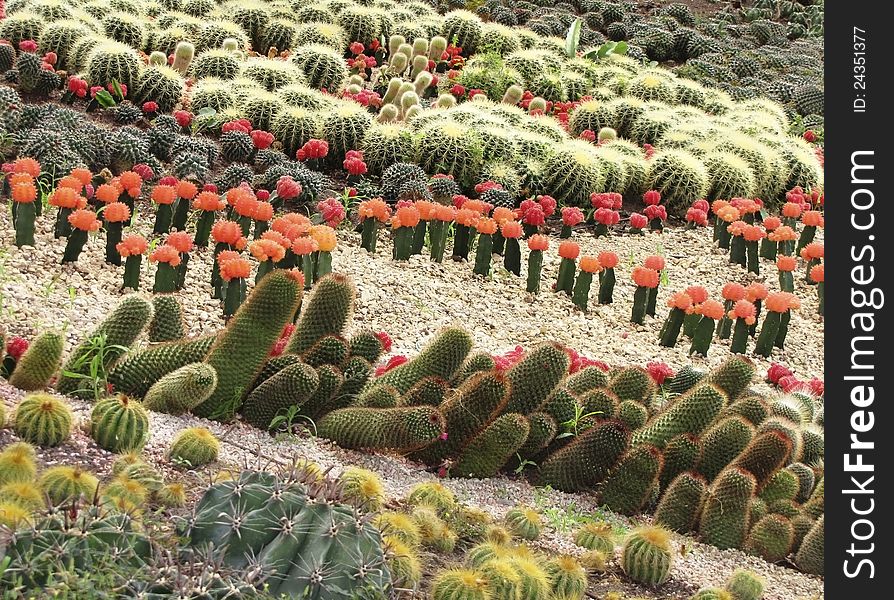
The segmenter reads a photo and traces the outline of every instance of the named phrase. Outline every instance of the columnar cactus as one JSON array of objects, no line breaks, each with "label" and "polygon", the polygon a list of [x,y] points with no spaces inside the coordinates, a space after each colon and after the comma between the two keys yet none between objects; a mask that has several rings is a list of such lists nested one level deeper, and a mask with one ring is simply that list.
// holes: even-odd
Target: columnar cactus
[{"label": "columnar cactus", "polygon": [[49,385],[60,367],[64,344],[64,338],[59,332],[49,331],[43,333],[36,338],[17,362],[16,367],[9,379],[10,384],[26,391],[35,391],[43,389]]},{"label": "columnar cactus", "polygon": [[254,426],[265,430],[271,427],[273,420],[285,410],[292,406],[300,408],[318,388],[320,381],[316,371],[313,367],[302,362],[298,362],[285,367],[256,387],[248,396],[242,408],[242,412],[248,422]]},{"label": "columnar cactus", "polygon": [[183,366],[165,375],[152,385],[146,393],[143,402],[145,408],[155,411],[175,415],[183,414],[206,400],[213,392],[216,387],[218,379],[216,371],[211,366],[200,362]]},{"label": "columnar cactus", "polygon": [[420,407],[372,408],[353,407],[332,411],[317,422],[317,432],[319,436],[329,439],[346,448],[361,449],[392,449],[406,451],[417,449],[434,441],[444,432],[444,417],[433,407],[421,406]]},{"label": "columnar cactus", "polygon": [[109,451],[118,453],[139,450],[148,442],[150,417],[139,401],[122,394],[98,401],[91,412],[90,433],[99,446]]},{"label": "columnar cactus", "polygon": [[17,435],[25,441],[42,446],[57,446],[69,438],[74,418],[69,407],[62,401],[48,394],[40,393],[32,393],[24,397],[17,407],[13,419],[13,427]]},{"label": "columnar cactus", "polygon": [[327,335],[342,335],[353,310],[355,291],[354,283],[348,277],[339,274],[334,274],[319,280],[313,293],[303,307],[296,328],[287,345],[286,352],[300,355],[310,350],[312,346]]},{"label": "columnar cactus", "polygon": [[608,420],[596,424],[575,436],[570,443],[553,453],[541,464],[538,482],[542,485],[550,485],[558,489],[570,492],[590,489],[603,480],[607,474],[626,451],[628,445],[629,433],[626,426],[617,421]]},{"label": "columnar cactus", "polygon": [[641,445],[630,450],[615,466],[603,483],[601,490],[603,503],[613,511],[628,515],[634,514],[641,510],[648,501],[653,487],[657,483],[658,477],[663,465],[663,457],[660,450],[650,445]]},{"label": "columnar cactus", "polygon": [[669,533],[660,527],[645,527],[634,530],[629,534],[622,547],[621,568],[627,576],[638,583],[651,586],[661,586],[669,577],[673,562],[673,549],[671,545]]},{"label": "columnar cactus", "polygon": [[397,367],[390,370],[383,375],[371,381],[369,386],[384,385],[392,385],[401,393],[405,393],[423,378],[432,376],[436,376],[449,381],[462,365],[471,350],[472,342],[470,334],[461,328],[446,328],[438,333],[418,355],[411,360]]},{"label": "columnar cactus", "polygon": [[494,476],[523,445],[530,432],[530,426],[525,416],[515,413],[508,413],[499,417],[477,435],[462,451],[451,469],[452,473],[459,476],[468,476],[482,478]]},{"label": "columnar cactus", "polygon": [[709,489],[700,519],[699,532],[705,542],[723,549],[741,547],[745,539],[749,522],[751,504],[756,488],[755,477],[748,472],[735,466],[731,466],[720,473]]},{"label": "columnar cactus", "polygon": [[778,562],[784,560],[790,552],[794,541],[794,529],[791,521],[784,516],[777,514],[768,514],[756,522],[751,528],[745,541],[743,548],[747,553],[757,555],[769,562]]},{"label": "columnar cactus", "polygon": [[677,476],[669,485],[662,496],[655,513],[655,521],[668,529],[682,533],[687,533],[693,530],[698,520],[707,491],[707,485],[704,478],[693,472],[684,472]]},{"label": "columnar cactus", "polygon": [[211,335],[186,340],[155,345],[146,349],[134,352],[115,365],[108,377],[108,381],[116,391],[124,393],[132,397],[143,398],[154,384],[166,375],[190,364],[202,361],[214,343],[216,336]]},{"label": "columnar cactus", "polygon": [[668,405],[633,436],[633,444],[647,443],[662,449],[672,438],[684,433],[700,435],[714,420],[726,403],[726,395],[718,388],[710,384],[703,384],[691,390]]},{"label": "columnar cactus", "polygon": [[569,365],[569,358],[563,347],[556,343],[545,343],[527,352],[506,374],[510,385],[509,398],[505,409],[507,413],[514,412],[526,415],[537,410],[541,406],[560,383],[567,373]]}]

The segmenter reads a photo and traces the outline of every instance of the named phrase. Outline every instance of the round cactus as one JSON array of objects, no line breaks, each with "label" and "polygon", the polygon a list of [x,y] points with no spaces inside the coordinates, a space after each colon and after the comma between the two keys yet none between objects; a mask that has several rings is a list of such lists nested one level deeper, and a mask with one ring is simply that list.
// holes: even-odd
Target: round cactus
[{"label": "round cactus", "polygon": [[131,98],[137,105],[147,101],[156,101],[160,112],[170,112],[180,100],[185,88],[185,81],[179,72],[172,68],[165,66],[154,66],[144,68],[139,74],[135,82],[135,89]]},{"label": "round cactus", "polygon": [[57,505],[84,497],[91,500],[96,493],[99,485],[99,480],[93,474],[78,467],[66,466],[56,466],[48,469],[43,472],[39,480],[39,484],[41,488],[53,504]]},{"label": "round cactus", "polygon": [[622,549],[621,566],[625,574],[638,583],[651,586],[659,586],[668,580],[673,562],[673,551],[670,541],[670,535],[668,531],[659,527],[645,527],[634,530],[630,533],[625,541]]},{"label": "round cactus", "polygon": [[735,570],[726,582],[724,587],[732,596],[732,600],[759,600],[762,598],[765,586],[765,580],[752,571],[740,568]]},{"label": "round cactus", "polygon": [[523,507],[515,507],[507,512],[505,519],[507,525],[512,532],[519,537],[526,540],[534,540],[539,536],[542,526],[542,522],[539,513],[531,508]]},{"label": "round cactus", "polygon": [[203,466],[217,460],[220,448],[220,443],[210,430],[203,427],[195,427],[181,430],[171,443],[169,450],[169,458],[173,461],[195,468]]},{"label": "round cactus", "polygon": [[461,48],[469,54],[474,53],[482,34],[482,23],[479,17],[470,11],[460,9],[449,12],[445,15],[441,34],[448,41],[454,41],[455,45]]},{"label": "round cactus", "polygon": [[339,478],[345,500],[370,511],[375,511],[381,508],[385,500],[383,483],[380,477],[374,472],[357,467],[348,467]]},{"label": "round cactus", "polygon": [[615,546],[615,536],[612,527],[609,523],[602,521],[598,521],[585,524],[574,533],[573,539],[575,544],[590,550],[597,550],[609,555],[613,554]]},{"label": "round cactus", "polygon": [[177,482],[173,482],[163,486],[156,494],[156,498],[160,505],[170,508],[180,508],[186,505],[187,501],[187,494],[184,484]]},{"label": "round cactus", "polygon": [[240,61],[233,53],[222,49],[210,49],[202,52],[193,60],[190,67],[192,76],[198,81],[210,77],[217,78],[221,80],[230,80],[236,78],[240,71]]},{"label": "round cactus", "polygon": [[567,204],[579,206],[588,206],[590,193],[603,191],[605,179],[602,169],[602,161],[591,144],[582,140],[571,140],[557,146],[554,152],[546,161],[544,186],[552,191],[558,201]]},{"label": "round cactus", "polygon": [[432,600],[491,600],[491,595],[488,588],[488,582],[480,572],[468,569],[456,568],[440,572],[434,579],[432,589]]},{"label": "round cactus", "polygon": [[650,161],[650,187],[660,192],[667,205],[670,212],[678,212],[691,205],[694,201],[705,197],[709,184],[708,171],[700,160],[686,151],[678,150],[665,150],[656,153]]},{"label": "round cactus", "polygon": [[138,482],[148,490],[154,493],[161,489],[164,483],[163,476],[156,468],[149,464],[141,461],[127,466],[118,473],[120,477],[134,480]]},{"label": "round cactus", "polygon": [[750,198],[754,196],[756,182],[754,173],[748,162],[730,152],[718,152],[711,153],[705,157],[704,164],[708,172],[710,180],[708,195],[708,199],[728,199],[736,197]]},{"label": "round cactus", "polygon": [[25,353],[20,357],[12,374],[9,378],[9,383],[14,386],[26,391],[35,391],[43,389],[49,385],[60,367],[64,344],[64,339],[61,333],[53,331],[48,331],[37,337],[29,346]]},{"label": "round cactus", "polygon": [[300,68],[304,74],[308,85],[315,88],[328,90],[334,92],[340,88],[349,75],[343,58],[339,53],[326,46],[318,44],[310,44],[294,48],[290,60]]},{"label": "round cactus", "polygon": [[587,574],[585,569],[577,559],[568,555],[563,555],[550,559],[545,565],[545,570],[551,582],[554,600],[580,600],[584,597],[587,587]]},{"label": "round cactus", "polygon": [[0,526],[7,527],[11,529],[15,529],[28,522],[31,511],[21,505],[10,502],[0,502]]},{"label": "round cactus", "polygon": [[135,509],[141,507],[146,501],[149,495],[149,491],[142,484],[135,480],[122,476],[117,476],[101,489],[101,494],[103,501],[114,506],[121,506]]},{"label": "round cactus", "polygon": [[478,180],[482,166],[483,148],[480,138],[472,127],[453,122],[433,123],[421,131],[417,143],[417,162],[427,173],[452,175],[457,183],[464,189],[470,189]]},{"label": "round cactus", "polygon": [[45,507],[45,497],[40,487],[30,481],[23,481],[21,482],[12,482],[0,486],[0,504],[14,504],[30,511],[36,511]]},{"label": "round cactus", "polygon": [[421,533],[419,528],[411,517],[404,513],[393,511],[389,511],[378,514],[374,521],[375,526],[381,531],[383,535],[400,541],[409,547],[417,547],[421,542]]},{"label": "round cactus", "polygon": [[36,454],[35,449],[28,442],[16,442],[7,446],[0,454],[0,485],[29,482],[33,480],[37,470],[35,462]]},{"label": "round cactus", "polygon": [[436,509],[442,516],[454,511],[457,505],[456,499],[452,491],[444,485],[437,482],[425,482],[415,485],[411,490],[407,497],[407,502],[413,506],[425,505]]},{"label": "round cactus", "polygon": [[73,421],[73,416],[69,407],[62,401],[48,394],[40,393],[33,393],[26,396],[18,405],[14,417],[14,430],[19,437],[28,442],[42,446],[56,446],[67,440],[70,434]]},{"label": "round cactus", "polygon": [[412,511],[411,516],[419,529],[422,545],[438,552],[449,553],[453,551],[459,537],[438,514],[434,508],[422,505],[417,507]]},{"label": "round cactus", "polygon": [[422,576],[422,570],[419,558],[414,550],[404,542],[392,536],[383,536],[383,548],[388,567],[393,581],[399,585],[413,586],[419,583]]},{"label": "round cactus", "polygon": [[359,146],[372,122],[370,115],[362,106],[354,102],[348,102],[339,105],[326,116],[321,125],[322,134],[329,144],[330,150],[334,157],[341,159],[346,152]]},{"label": "round cactus", "polygon": [[88,82],[92,85],[99,85],[104,87],[114,81],[129,86],[133,86],[139,75],[141,63],[139,57],[134,49],[124,44],[112,41],[108,41],[96,46],[88,57],[86,66]]},{"label": "round cactus", "polygon": [[213,367],[204,363],[193,363],[175,370],[159,379],[148,391],[145,396],[143,402],[145,409],[176,415],[185,413],[206,400],[213,392],[217,384],[217,374]]},{"label": "round cactus", "polygon": [[142,449],[149,437],[149,415],[140,402],[125,395],[120,394],[115,396],[103,399],[96,403],[91,413],[90,434],[99,446],[111,452],[125,452]]},{"label": "round cactus", "polygon": [[768,514],[755,523],[752,527],[745,541],[743,548],[747,553],[757,555],[769,562],[778,562],[784,560],[790,552],[794,542],[794,529],[792,523],[787,517],[777,514]]}]

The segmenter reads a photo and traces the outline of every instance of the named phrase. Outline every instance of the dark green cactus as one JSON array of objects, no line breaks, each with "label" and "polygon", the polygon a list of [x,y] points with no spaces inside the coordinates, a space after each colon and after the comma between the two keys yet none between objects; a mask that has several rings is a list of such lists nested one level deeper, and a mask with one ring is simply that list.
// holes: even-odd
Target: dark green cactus
[{"label": "dark green cactus", "polygon": [[9,383],[14,386],[26,391],[37,391],[46,388],[51,382],[60,367],[64,345],[64,337],[60,333],[53,331],[46,331],[33,340],[24,354],[20,357],[12,374],[9,378]]},{"label": "dark green cactus", "polygon": [[568,371],[569,359],[563,347],[553,342],[541,345],[526,353],[521,360],[508,370],[507,377],[510,383],[510,395],[505,409],[505,413],[518,413],[526,415],[537,410],[547,399],[563,379]]},{"label": "dark green cactus", "polygon": [[791,453],[791,443],[784,435],[776,431],[768,431],[759,434],[752,439],[748,445],[736,459],[733,464],[738,467],[749,472],[754,476],[759,490],[763,489],[774,473],[785,465],[786,459]]},{"label": "dark green cactus", "polygon": [[[152,318],[152,304],[141,296],[133,294],[124,297],[112,313],[82,342],[71,353],[62,370],[63,374],[57,383],[57,389],[62,393],[68,395],[85,395],[88,391],[82,388],[88,380],[74,375],[89,376],[92,361],[102,352],[99,358],[103,369],[107,372],[143,331]],[[97,343],[102,339],[102,344]]]},{"label": "dark green cactus", "polygon": [[656,388],[654,381],[647,371],[643,368],[634,366],[621,369],[613,374],[608,385],[609,389],[617,395],[620,401],[631,400],[639,402],[645,406],[650,408]]},{"label": "dark green cactus", "polygon": [[544,569],[551,583],[553,598],[557,600],[576,600],[584,597],[588,586],[587,571],[575,557],[567,555],[561,555],[552,558],[545,563]]},{"label": "dark green cactus", "polygon": [[218,378],[215,370],[208,364],[199,362],[190,364],[180,368],[164,376],[153,385],[146,394],[143,400],[144,407],[150,410],[175,415],[186,413],[206,400],[213,392],[216,387]]},{"label": "dark green cactus", "polygon": [[755,372],[754,362],[743,356],[733,354],[722,365],[708,374],[706,381],[714,384],[726,393],[730,402],[735,401],[747,388],[750,384]]},{"label": "dark green cactus", "polygon": [[673,378],[664,385],[669,393],[675,393],[680,394],[684,393],[693,387],[705,377],[705,373],[696,369],[690,365],[686,365],[676,372]]},{"label": "dark green cactus", "polygon": [[327,413],[348,406],[354,398],[344,390],[345,386],[352,382],[346,377],[351,373],[347,371],[343,372],[339,369],[330,365],[323,365],[316,370],[319,384],[311,396],[301,407],[301,414],[314,420]]},{"label": "dark green cactus", "polygon": [[392,449],[400,451],[408,451],[420,448],[436,440],[445,430],[444,418],[439,411],[431,406],[376,409],[372,408],[350,407],[328,413],[317,422],[317,434],[321,437],[329,439],[346,449]]},{"label": "dark green cactus", "polygon": [[642,445],[633,448],[619,461],[608,475],[603,483],[601,490],[601,502],[614,511],[628,516],[639,512],[648,501],[653,487],[658,482],[658,477],[663,465],[663,457],[661,451],[652,446]]},{"label": "dark green cactus", "polygon": [[790,552],[794,541],[794,529],[791,521],[786,517],[776,514],[768,514],[754,524],[748,534],[743,549],[747,553],[756,555],[769,562],[779,562],[785,559]]},{"label": "dark green cactus", "polygon": [[659,480],[661,489],[666,489],[672,480],[685,471],[696,470],[702,455],[702,447],[698,439],[693,434],[682,434],[673,438],[665,447],[663,452],[664,458],[664,465]]},{"label": "dark green cactus", "polygon": [[755,395],[751,395],[740,399],[732,403],[723,411],[722,415],[737,415],[743,417],[754,426],[758,426],[766,419],[769,414],[769,407],[764,399]]},{"label": "dark green cactus", "polygon": [[349,355],[349,346],[347,341],[342,337],[335,335],[327,335],[319,340],[306,352],[302,356],[302,362],[303,362],[315,368],[325,364],[332,365],[340,368]]},{"label": "dark green cactus", "polygon": [[614,418],[618,416],[620,405],[620,401],[615,393],[607,389],[598,388],[583,394],[580,398],[580,402],[583,414],[592,414],[601,419],[605,419]]},{"label": "dark green cactus", "polygon": [[271,349],[279,337],[285,325],[290,322],[301,301],[303,291],[297,278],[287,271],[278,269],[271,272],[259,282],[230,321],[226,329],[218,335],[206,359],[218,374],[218,384],[212,396],[193,410],[196,415],[223,420],[229,419],[241,405],[244,396],[265,363]]},{"label": "dark green cactus", "polygon": [[450,472],[456,476],[483,478],[495,476],[499,471],[522,446],[530,433],[530,426],[526,417],[516,413],[506,413],[495,420],[478,434],[463,448]]},{"label": "dark green cactus", "polygon": [[769,504],[779,500],[795,500],[800,488],[800,482],[796,474],[792,471],[788,469],[780,469],[774,473],[758,495]]},{"label": "dark green cactus", "polygon": [[538,481],[539,485],[550,485],[563,491],[573,492],[591,489],[603,480],[628,448],[629,432],[623,424],[617,421],[608,420],[598,423],[574,437],[571,442],[549,456],[541,465]]},{"label": "dark green cactus", "polygon": [[806,502],[813,491],[816,481],[816,477],[813,470],[808,466],[802,463],[792,463],[785,468],[790,471],[797,477],[799,485],[798,490],[794,498],[798,502]]},{"label": "dark green cactus", "polygon": [[201,467],[217,460],[220,448],[220,443],[210,430],[203,427],[192,427],[179,431],[172,441],[168,451],[169,457],[174,461],[185,464],[193,468]]},{"label": "dark green cactus", "polygon": [[655,513],[655,521],[671,530],[681,533],[687,533],[693,530],[698,520],[707,492],[707,484],[704,478],[692,471],[681,473],[671,482],[662,496]]},{"label": "dark green cactus", "polygon": [[511,509],[505,514],[505,521],[508,528],[514,535],[525,540],[535,540],[540,534],[542,527],[542,519],[537,511],[528,507],[519,506]]},{"label": "dark green cactus", "polygon": [[251,392],[271,377],[289,365],[295,364],[302,361],[299,356],[292,354],[282,354],[268,359],[261,371],[252,384]]},{"label": "dark green cactus", "polygon": [[125,395],[121,394],[97,401],[91,413],[90,434],[99,446],[111,452],[120,453],[142,449],[149,437],[149,416],[145,409],[140,402]]},{"label": "dark green cactus", "polygon": [[662,448],[673,438],[683,433],[689,433],[699,436],[714,420],[726,403],[726,395],[718,388],[710,384],[702,384],[670,402],[640,430],[634,434],[632,444],[646,443]]},{"label": "dark green cactus", "polygon": [[73,415],[67,404],[51,395],[37,392],[26,395],[17,406],[13,419],[13,427],[16,435],[26,442],[48,447],[57,446],[69,438],[73,421]]},{"label": "dark green cactus", "polygon": [[283,413],[293,405],[300,409],[316,390],[319,385],[319,378],[315,369],[305,363],[299,362],[285,367],[256,388],[250,393],[242,407],[242,413],[248,423],[256,427],[266,430],[270,428],[275,417]]},{"label": "dark green cactus", "polygon": [[183,313],[182,308],[176,296],[167,294],[155,294],[152,299],[153,307],[153,317],[149,327],[148,334],[150,342],[168,342],[182,339],[184,335]]},{"label": "dark green cactus", "polygon": [[803,572],[819,575],[824,575],[824,515],[820,515],[816,520],[813,526],[804,538],[798,551],[794,558],[795,563]]},{"label": "dark green cactus", "polygon": [[536,412],[528,415],[528,419],[530,427],[530,433],[524,444],[519,450],[519,455],[523,458],[534,457],[547,447],[554,439],[558,431],[558,425],[555,420],[550,414],[543,412]]},{"label": "dark green cactus", "polygon": [[567,423],[575,419],[580,405],[576,396],[563,387],[558,387],[540,407],[538,411],[548,414],[553,417],[560,429]]},{"label": "dark green cactus", "polygon": [[475,352],[468,356],[466,360],[455,375],[451,383],[454,387],[458,387],[466,380],[479,372],[492,370],[495,366],[494,358],[489,354],[485,352]]},{"label": "dark green cactus", "polygon": [[749,472],[734,466],[730,466],[720,473],[708,491],[706,500],[700,517],[699,532],[705,542],[723,549],[732,548],[740,548],[744,542],[748,526],[751,501],[756,489],[756,480]]},{"label": "dark green cactus", "polygon": [[736,569],[725,583],[724,587],[731,595],[733,600],[759,600],[762,598],[765,586],[765,580],[753,572],[745,569]]},{"label": "dark green cactus", "polygon": [[371,364],[377,363],[382,356],[385,350],[381,340],[377,334],[370,330],[365,330],[354,333],[350,340],[350,356],[359,356],[363,358]]},{"label": "dark green cactus", "polygon": [[271,576],[267,581],[267,592],[275,596],[312,597],[327,600],[343,598],[343,590],[364,590],[373,598],[389,593],[391,584],[378,531],[354,510],[339,503],[313,500],[304,486],[291,479],[279,479],[270,473],[242,472],[238,479],[215,484],[206,491],[183,532],[189,547],[199,551],[217,548],[225,565],[234,568],[244,568],[253,556]]},{"label": "dark green cactus", "polygon": [[399,405],[402,397],[399,392],[392,386],[380,385],[368,389],[361,393],[352,404],[354,406],[372,408],[393,408]]},{"label": "dark green cactus", "polygon": [[627,425],[630,430],[636,430],[642,427],[648,419],[648,410],[642,403],[632,400],[626,400],[619,404],[617,418]]},{"label": "dark green cactus", "polygon": [[407,392],[401,400],[401,404],[407,406],[429,405],[430,406],[440,406],[449,390],[448,383],[444,380],[438,377],[428,377],[421,380]]},{"label": "dark green cactus", "polygon": [[720,420],[711,427],[702,438],[702,456],[698,469],[706,479],[710,482],[746,448],[754,436],[754,428],[742,417],[732,416]]},{"label": "dark green cactus", "polygon": [[318,281],[312,293],[302,307],[301,314],[285,351],[301,355],[308,351],[320,340],[328,335],[341,336],[352,315],[356,291],[353,282],[346,276],[339,274],[331,274]]},{"label": "dark green cactus", "polygon": [[439,377],[446,380],[450,380],[463,363],[472,347],[472,339],[469,333],[462,329],[456,328],[448,328],[439,332],[418,355],[409,361],[390,370],[383,375],[371,381],[369,386],[382,385],[392,385],[403,395],[423,378],[433,376]]},{"label": "dark green cactus", "polygon": [[597,388],[606,387],[609,381],[607,373],[599,367],[595,366],[588,366],[567,377],[563,385],[571,392],[575,394],[581,394]]},{"label": "dark green cactus", "polygon": [[116,391],[141,399],[159,379],[187,365],[202,361],[214,343],[216,334],[177,342],[165,343],[132,353],[117,363],[108,376],[108,381]]}]

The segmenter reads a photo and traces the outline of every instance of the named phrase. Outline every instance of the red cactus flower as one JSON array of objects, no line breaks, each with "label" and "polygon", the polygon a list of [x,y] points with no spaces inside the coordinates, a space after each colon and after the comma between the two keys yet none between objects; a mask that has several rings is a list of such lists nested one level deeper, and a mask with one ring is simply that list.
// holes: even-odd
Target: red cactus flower
[{"label": "red cactus flower", "polygon": [[706,213],[710,210],[710,206],[706,199],[701,199],[693,202],[692,207],[693,208],[703,211]]},{"label": "red cactus flower", "polygon": [[646,368],[650,375],[657,385],[663,385],[666,378],[675,376],[672,368],[664,362],[654,361],[647,364]]},{"label": "red cactus flower", "polygon": [[658,219],[662,221],[667,221],[667,214],[665,206],[661,205],[647,205],[643,211],[646,217],[650,220]]},{"label": "red cactus flower", "polygon": [[393,343],[391,337],[384,331],[380,331],[374,334],[376,335],[382,345],[384,353],[390,353]]},{"label": "red cactus flower", "polygon": [[261,150],[269,148],[273,143],[275,138],[272,133],[261,130],[253,130],[250,134],[255,148]]},{"label": "red cactus flower", "polygon": [[349,49],[353,55],[358,55],[364,53],[365,48],[363,44],[359,42],[355,41],[350,44]]},{"label": "red cactus flower", "polygon": [[687,210],[685,217],[686,221],[702,227],[708,225],[708,219],[706,211],[705,211],[692,207]]},{"label": "red cactus flower", "polygon": [[775,385],[778,385],[779,381],[784,377],[793,375],[793,372],[785,366],[779,363],[774,362],[768,369],[766,376],[766,381]]},{"label": "red cactus flower", "polygon": [[810,143],[812,143],[816,141],[817,137],[814,131],[810,130],[806,130],[803,135],[804,140]]},{"label": "red cactus flower", "polygon": [[537,196],[536,200],[540,206],[544,213],[547,218],[553,215],[555,211],[557,206],[557,202],[552,196],[546,195]]},{"label": "red cactus flower", "polygon": [[408,362],[408,357],[401,355],[397,355],[390,358],[386,364],[377,366],[375,372],[375,376],[378,377],[399,366],[407,362]]},{"label": "red cactus flower", "polygon": [[37,51],[37,43],[33,40],[23,40],[19,42],[19,49],[23,52],[28,52],[32,53]]},{"label": "red cactus flower", "polygon": [[335,228],[344,220],[346,215],[344,207],[339,201],[333,198],[329,198],[321,201],[317,204],[317,209],[320,213],[323,219],[330,227]]}]

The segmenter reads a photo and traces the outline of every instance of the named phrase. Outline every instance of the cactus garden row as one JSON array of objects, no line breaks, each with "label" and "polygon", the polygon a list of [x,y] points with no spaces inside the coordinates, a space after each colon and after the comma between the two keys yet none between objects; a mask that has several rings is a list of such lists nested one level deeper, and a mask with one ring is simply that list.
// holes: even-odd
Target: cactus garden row
[{"label": "cactus garden row", "polygon": [[573,1],[215,0],[0,0],[0,522],[0,587],[8,597],[517,600],[794,600],[821,595],[824,569],[824,178],[822,2],[762,0],[746,3]]}]

